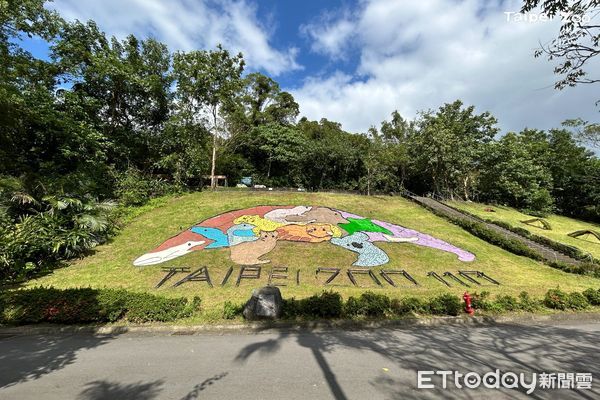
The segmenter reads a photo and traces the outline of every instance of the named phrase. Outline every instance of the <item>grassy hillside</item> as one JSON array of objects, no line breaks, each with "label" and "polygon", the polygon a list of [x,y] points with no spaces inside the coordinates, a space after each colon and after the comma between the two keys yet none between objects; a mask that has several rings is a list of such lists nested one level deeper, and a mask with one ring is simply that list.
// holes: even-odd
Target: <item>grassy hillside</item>
[{"label": "grassy hillside", "polygon": [[[421,284],[417,288],[399,278],[394,279],[401,284],[396,289],[387,284],[381,289],[365,278],[358,279],[361,285],[393,297],[417,296],[422,297],[448,292],[461,294],[466,288],[455,285],[450,289],[426,275],[428,271],[444,272],[462,269],[483,271],[503,284],[499,287],[488,285],[468,290],[489,290],[493,293],[507,293],[515,295],[524,290],[535,296],[540,296],[549,288],[555,287],[560,283],[561,288],[568,291],[600,286],[600,279],[568,274],[523,257],[517,256],[490,245],[411,202],[401,198],[377,196],[369,197],[331,194],[238,192],[196,193],[162,201],[159,207],[136,216],[109,244],[98,247],[95,253],[49,275],[28,283],[29,286],[50,285],[60,288],[73,287],[121,287],[136,291],[146,291],[167,296],[202,296],[205,311],[202,317],[203,321],[220,319],[223,301],[230,300],[240,303],[247,299],[253,287],[265,285],[270,264],[264,265],[261,280],[244,281],[236,288],[237,267],[225,288],[219,285],[231,263],[227,249],[218,249],[197,251],[164,264],[134,268],[132,261],[182,230],[202,220],[226,211],[260,205],[319,205],[333,207],[366,217],[375,218],[418,230],[441,239],[476,254],[476,261],[469,263],[461,262],[452,254],[407,243],[386,243],[377,244],[389,254],[391,262],[384,269],[406,269]],[[328,243],[313,244],[292,242],[280,242],[269,256],[274,265],[287,265],[293,277],[298,268],[301,272],[301,283],[298,287],[292,279],[282,290],[284,297],[302,298],[326,289],[322,284],[326,276],[315,277],[315,267],[322,266],[343,268],[343,273],[329,286],[346,297],[362,293],[365,289],[353,287],[345,272],[355,259],[355,254]],[[209,289],[205,282],[190,282],[176,288],[170,286],[184,274],[178,275],[160,289],[153,288],[163,275],[161,266],[188,266],[194,268],[207,265],[216,288]]]},{"label": "grassy hillside", "polygon": [[[550,215],[544,218],[550,223],[552,230],[546,230],[522,223],[521,221],[534,219],[535,217],[520,212],[512,208],[503,206],[491,206],[479,203],[475,203],[458,201],[448,201],[447,203],[455,208],[462,209],[481,218],[502,221],[507,223],[513,226],[525,229],[536,235],[543,236],[562,243],[577,247],[583,251],[590,253],[596,258],[600,259],[600,243],[594,238],[573,238],[568,235],[569,233],[580,230],[591,230],[600,231],[600,226],[595,224],[557,215]],[[491,208],[495,212],[485,211],[486,208]]]}]

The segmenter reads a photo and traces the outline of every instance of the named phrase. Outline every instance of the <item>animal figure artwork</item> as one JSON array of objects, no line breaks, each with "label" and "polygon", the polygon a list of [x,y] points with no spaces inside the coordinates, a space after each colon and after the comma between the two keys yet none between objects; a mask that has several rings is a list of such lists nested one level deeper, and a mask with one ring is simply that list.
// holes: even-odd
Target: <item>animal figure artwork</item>
[{"label": "animal figure artwork", "polygon": [[227,212],[205,220],[167,240],[151,251],[139,257],[133,263],[136,267],[162,263],[198,250],[221,248],[228,248],[232,262],[242,265],[256,265],[270,262],[265,256],[274,249],[279,241],[318,243],[327,242],[358,254],[353,266],[372,267],[389,263],[389,257],[383,250],[376,246],[376,242],[405,243],[432,248],[455,254],[460,261],[468,262],[476,259],[473,254],[441,240],[414,230],[379,220],[365,218],[348,212],[320,206],[259,206],[246,209]]},{"label": "animal figure artwork", "polygon": [[258,239],[254,241],[249,241],[232,246],[230,256],[232,261],[237,264],[246,265],[253,265],[269,263],[271,260],[261,260],[260,258],[268,253],[275,248],[278,234],[276,231],[261,231],[259,234]]}]

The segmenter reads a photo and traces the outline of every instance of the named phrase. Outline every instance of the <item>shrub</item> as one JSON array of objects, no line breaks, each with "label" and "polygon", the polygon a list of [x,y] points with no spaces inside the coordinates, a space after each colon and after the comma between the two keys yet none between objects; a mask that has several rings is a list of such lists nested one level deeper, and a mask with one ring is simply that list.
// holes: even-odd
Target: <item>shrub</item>
[{"label": "shrub", "polygon": [[405,315],[411,313],[426,313],[428,306],[422,301],[418,298],[414,297],[408,297],[403,299],[395,299],[391,301],[390,307],[392,312],[396,315]]},{"label": "shrub", "polygon": [[476,310],[481,310],[490,312],[494,313],[498,313],[504,311],[500,303],[495,301],[491,300],[489,291],[483,291],[480,293],[475,292],[471,295],[472,299],[472,307]]},{"label": "shrub", "polygon": [[496,297],[496,301],[495,302],[497,305],[501,310],[510,311],[515,311],[520,309],[520,305],[516,298],[512,296],[508,295],[501,295]]},{"label": "shrub", "polygon": [[110,201],[100,202],[88,196],[45,196],[39,199],[20,193],[22,205],[27,206],[26,211],[15,209],[10,212],[16,215],[11,220],[3,211],[17,208],[14,203],[0,204],[0,213],[5,215],[0,220],[0,280],[13,281],[22,280],[49,269],[64,260],[79,256],[106,240],[114,231],[113,210],[115,205]]},{"label": "shrub", "polygon": [[519,294],[519,308],[524,311],[532,312],[540,308],[540,306],[539,302],[531,298],[527,292],[523,291]]},{"label": "shrub", "polygon": [[568,295],[567,300],[567,304],[568,308],[575,310],[579,310],[583,309],[588,308],[590,304],[589,303],[587,297],[582,294],[578,292],[573,292]]},{"label": "shrub", "polygon": [[119,199],[121,204],[125,206],[140,205],[146,203],[149,199],[171,193],[177,192],[178,188],[165,180],[151,176],[146,175],[134,168],[132,168],[120,173],[114,172],[115,186],[115,193]]},{"label": "shrub", "polygon": [[175,320],[192,315],[194,310],[198,309],[200,304],[200,298],[195,296],[190,304],[186,298],[166,298],[144,293],[139,293],[134,295],[130,295],[125,303],[127,310],[125,316],[129,321],[137,323],[156,321],[162,322]]},{"label": "shrub", "polygon": [[225,301],[224,303],[223,310],[223,318],[226,319],[235,319],[237,316],[242,315],[243,309],[244,309],[244,305],[237,305],[229,301]]},{"label": "shrub", "polygon": [[471,297],[472,299],[472,307],[475,309],[488,310],[490,306],[491,301],[489,299],[490,295],[490,291],[483,291],[480,293],[476,292],[472,293]]},{"label": "shrub", "polygon": [[430,313],[434,315],[449,315],[454,316],[458,315],[461,311],[462,307],[462,303],[459,297],[451,294],[442,294],[444,295],[437,296],[431,299],[428,304],[428,308]]},{"label": "shrub", "polygon": [[342,314],[343,302],[340,294],[332,291],[325,291],[318,295],[314,295],[305,299],[299,300],[293,299],[284,299],[283,304],[283,314],[284,318],[294,318],[298,317],[315,318],[339,318]]},{"label": "shrub", "polygon": [[562,291],[558,288],[548,290],[544,298],[544,305],[547,307],[552,309],[565,310],[568,308],[568,294]]},{"label": "shrub", "polygon": [[388,296],[367,291],[363,293],[358,298],[350,297],[346,303],[344,310],[346,315],[351,316],[382,317],[391,310],[391,302]]},{"label": "shrub", "polygon": [[600,305],[600,289],[596,290],[596,289],[589,288],[583,292],[583,294],[587,299],[589,303],[595,306],[596,306]]},{"label": "shrub", "polygon": [[190,302],[185,298],[166,298],[145,293],[135,293],[120,289],[97,289],[85,288],[61,289],[38,287],[29,289],[23,289],[4,293],[0,297],[0,301],[3,305],[0,315],[0,321],[4,323],[15,324],[48,322],[53,323],[73,323],[112,322],[122,319],[137,323],[156,321],[161,322],[171,321],[190,316],[200,308],[200,298],[196,297]]},{"label": "shrub", "polygon": [[288,319],[293,319],[302,316],[301,308],[300,306],[300,302],[294,298],[286,299],[284,297],[282,304],[282,317]]},{"label": "shrub", "polygon": [[337,318],[341,316],[343,307],[342,299],[340,294],[332,291],[324,291],[319,296],[315,295],[305,299],[302,303],[302,309],[304,314],[324,318]]},{"label": "shrub", "polygon": [[562,262],[553,262],[548,265],[561,270],[565,272],[583,275],[588,275],[596,277],[600,277],[600,265],[593,263],[584,263],[577,265],[573,265]]},{"label": "shrub", "polygon": [[582,293],[575,292],[568,294],[564,292],[557,288],[558,289],[551,289],[547,292],[544,300],[544,304],[548,307],[553,309],[564,310],[570,309],[575,310],[586,309],[589,305],[588,299]]}]

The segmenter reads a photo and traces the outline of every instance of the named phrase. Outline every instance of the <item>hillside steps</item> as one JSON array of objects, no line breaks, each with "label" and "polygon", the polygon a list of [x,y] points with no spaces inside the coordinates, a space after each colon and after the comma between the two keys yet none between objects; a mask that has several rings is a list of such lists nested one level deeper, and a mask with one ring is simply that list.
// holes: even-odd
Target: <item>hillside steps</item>
[{"label": "hillside steps", "polygon": [[419,196],[412,193],[405,193],[405,196],[409,198],[418,204],[427,208],[432,209],[446,216],[483,224],[488,228],[508,238],[516,240],[540,254],[547,262],[562,262],[571,265],[581,265],[581,261],[564,254],[502,227],[473,216],[462,212],[430,197]]}]

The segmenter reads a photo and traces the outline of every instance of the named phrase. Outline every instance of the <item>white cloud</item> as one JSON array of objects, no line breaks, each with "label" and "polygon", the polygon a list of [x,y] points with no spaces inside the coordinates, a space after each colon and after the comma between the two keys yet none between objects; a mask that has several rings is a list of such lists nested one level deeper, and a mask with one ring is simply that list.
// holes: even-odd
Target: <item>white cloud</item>
[{"label": "white cloud", "polygon": [[598,113],[594,102],[598,99],[597,88],[586,85],[557,92],[553,87],[556,77],[553,73],[553,65],[543,58],[535,59],[532,53],[541,41],[545,42],[557,35],[558,21],[532,23],[507,22],[504,11],[517,11],[522,1],[514,0],[489,4],[474,0],[452,1],[434,0],[418,2],[383,0],[364,0],[353,12],[342,11],[338,19],[328,19],[328,25],[320,18],[305,28],[313,40],[312,49],[335,59],[352,45],[359,51],[359,64],[355,71],[343,73],[339,71],[324,77],[310,77],[299,87],[291,90],[301,106],[301,114],[313,119],[324,117],[340,122],[350,131],[365,131],[370,125],[377,125],[397,108],[405,117],[414,117],[418,110],[434,108],[459,98],[466,103],[475,105],[478,112],[491,111],[498,119],[503,130],[519,130],[526,126],[544,129],[559,126],[564,119],[580,116],[589,120],[598,120]]},{"label": "white cloud", "polygon": [[140,37],[153,36],[169,45],[171,49],[189,50],[203,48],[213,48],[219,43],[232,52],[242,52],[249,67],[253,69],[262,69],[275,76],[287,71],[301,68],[296,61],[297,49],[293,47],[282,50],[275,49],[270,43],[271,33],[268,28],[259,23],[255,6],[243,0],[217,2],[205,0],[106,0],[99,1],[57,0],[49,5],[56,9],[67,19],[95,20],[101,28],[109,34],[122,37],[132,32]]},{"label": "white cloud", "polygon": [[333,14],[327,13],[322,16],[316,21],[300,26],[300,32],[311,40],[311,50],[315,52],[330,56],[334,59],[343,58],[347,55],[348,43],[355,33],[355,25],[350,15],[336,18]]}]

